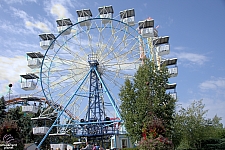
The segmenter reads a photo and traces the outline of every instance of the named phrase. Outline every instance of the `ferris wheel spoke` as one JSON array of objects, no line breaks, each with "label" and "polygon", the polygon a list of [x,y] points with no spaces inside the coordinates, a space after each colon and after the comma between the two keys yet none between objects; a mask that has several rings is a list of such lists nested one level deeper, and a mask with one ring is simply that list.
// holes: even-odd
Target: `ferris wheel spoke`
[{"label": "ferris wheel spoke", "polygon": [[[90,29],[92,25],[91,23],[91,26],[85,29],[83,29],[83,28],[79,26],[79,28],[82,30],[80,31],[86,34],[84,35],[86,35],[88,40],[87,41],[88,44],[87,45],[89,49],[89,51],[90,49],[92,54],[94,50],[94,48],[92,46],[92,38],[90,34]],[[85,40],[83,36],[82,40]]]},{"label": "ferris wheel spoke", "polygon": [[107,65],[103,66],[109,69],[116,70],[118,70],[118,69],[122,71],[126,71],[131,70],[138,69],[138,68],[140,64],[140,60],[138,60],[132,63],[133,62],[123,62],[125,63],[121,62],[109,64],[105,64]]},{"label": "ferris wheel spoke", "polygon": [[[55,80],[52,80],[51,83],[50,88],[54,88],[55,87],[58,85],[60,85],[60,84],[65,82],[69,80],[70,81],[74,81],[72,83],[75,85],[83,79],[84,73],[80,72],[82,73],[76,75],[81,77],[77,79],[75,79],[73,75],[69,76],[68,76],[65,78],[61,78],[55,77]],[[71,80],[72,79],[74,80]]]},{"label": "ferris wheel spoke", "polygon": [[107,81],[108,82],[113,83],[111,86],[113,85],[114,86],[122,87],[120,86],[124,83],[120,83],[120,81],[116,81],[115,79],[116,77],[114,72],[112,72],[108,71],[106,75],[105,73],[103,76]]},{"label": "ferris wheel spoke", "polygon": [[[57,89],[58,90],[59,90],[60,93],[62,89],[64,91],[62,93],[64,94],[59,94],[57,98],[54,100],[59,101],[61,100],[62,104],[66,102],[62,100],[63,97],[67,97],[69,99],[71,95],[71,90],[75,85],[77,83],[73,84],[75,83],[71,83],[66,85],[60,85],[60,84],[58,85],[62,87]],[[67,87],[71,87],[65,91],[64,89]],[[56,91],[52,91],[50,92],[52,93],[56,92],[59,93]],[[68,96],[66,95],[69,94]],[[73,94],[73,91],[72,92]]]},{"label": "ferris wheel spoke", "polygon": [[[67,47],[62,48],[67,52],[68,52],[69,56],[74,58],[75,60],[75,58],[78,59],[76,62],[78,62],[78,60],[80,60],[79,62],[83,61],[84,63],[85,59],[85,58],[80,56],[78,53],[79,52],[74,52],[74,51]],[[60,55],[64,55],[66,54],[60,53]],[[70,60],[73,64],[74,60]],[[69,60],[67,61],[69,62]],[[65,59],[65,58],[64,57],[64,59]]]},{"label": "ferris wheel spoke", "polygon": [[[117,55],[116,52],[113,51],[118,48],[120,45],[121,47],[122,42],[120,42],[116,47],[111,49],[104,57],[105,59],[108,55],[113,54],[115,54],[112,56],[115,56],[105,61],[109,61],[119,57],[121,57],[121,55],[122,51],[123,51],[128,47],[126,46],[125,48],[125,46],[121,48],[119,52],[118,53]],[[132,52],[134,47],[132,49],[124,52],[123,53],[122,55],[131,53]]]},{"label": "ferris wheel spoke", "polygon": [[[77,30],[80,29],[81,29],[80,27],[76,29],[74,29],[74,31],[75,33],[71,36],[67,42],[68,46],[66,47],[63,47],[63,48],[68,50],[70,53],[78,58],[87,58],[88,54],[86,54],[84,50],[87,49],[88,45],[87,47],[87,44],[82,44],[86,41],[83,40],[85,39],[81,37],[80,34],[83,34],[81,33],[86,32],[82,29],[82,31]],[[82,51],[84,56],[86,57],[80,57],[78,49]],[[81,61],[86,61],[86,59],[81,59]],[[69,46],[71,46],[71,48],[67,47]],[[77,48],[78,47],[80,48]]]},{"label": "ferris wheel spoke", "polygon": [[[105,44],[104,43],[105,38],[102,33],[103,33],[103,31],[109,28],[112,28],[112,24],[111,23],[107,23],[109,24],[102,26],[104,27],[101,26],[100,28],[96,23],[96,26],[99,31],[99,41],[98,39],[99,46],[101,44],[105,45],[106,46],[100,47],[100,52],[97,54],[101,54],[100,55],[104,53],[102,52],[104,52],[106,47],[107,47],[108,44],[109,45],[111,40],[115,37],[114,36],[112,33],[109,38],[108,36],[108,39]],[[111,27],[108,27],[109,26]]]},{"label": "ferris wheel spoke", "polygon": [[[109,39],[106,43],[105,45],[111,45],[111,47],[109,48],[110,50],[115,50],[113,49],[113,46],[116,42],[118,40],[118,36],[115,36],[116,33],[118,33],[119,31],[116,32],[112,32],[113,34],[111,34],[111,36],[108,38]],[[104,47],[104,49],[102,49],[104,51],[107,46]],[[106,58],[103,56],[102,60]],[[114,30],[113,27],[112,27],[112,30]],[[112,43],[109,42],[111,41]],[[108,55],[106,55],[107,57]],[[112,26],[112,25],[111,25]],[[103,53],[102,53],[103,54]]]}]

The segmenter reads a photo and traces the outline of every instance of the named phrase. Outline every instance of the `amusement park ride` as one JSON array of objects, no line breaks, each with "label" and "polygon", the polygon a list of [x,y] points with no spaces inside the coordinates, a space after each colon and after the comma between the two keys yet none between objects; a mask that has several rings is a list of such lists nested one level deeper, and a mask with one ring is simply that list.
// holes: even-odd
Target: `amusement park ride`
[{"label": "amusement park ride", "polygon": [[[56,20],[58,34],[46,33],[39,34],[40,42],[40,47],[46,52],[27,52],[28,66],[35,71],[21,76],[21,89],[28,91],[35,90],[40,81],[41,90],[44,96],[42,98],[36,97],[34,93],[24,97],[18,98],[17,101],[34,101],[47,103],[48,107],[37,117],[31,119],[35,122],[46,120],[52,120],[53,124],[49,126],[37,126],[33,127],[33,135],[44,135],[38,146],[38,149],[48,136],[65,136],[72,135],[80,139],[84,138],[89,141],[99,141],[103,143],[105,140],[115,139],[113,147],[121,148],[121,143],[116,144],[118,135],[123,135],[127,132],[122,125],[123,121],[121,117],[119,108],[120,104],[118,93],[126,78],[132,78],[139,66],[143,64],[143,59],[146,58],[153,60],[159,69],[163,64],[167,66],[171,77],[175,77],[178,73],[177,65],[177,58],[168,59],[162,57],[170,53],[169,36],[160,37],[157,30],[154,26],[154,20],[150,18],[135,23],[135,13],[134,9],[128,9],[120,12],[118,16],[113,17],[114,12],[112,6],[98,7],[99,14],[95,17],[92,17],[92,13],[90,9],[77,10],[78,21],[74,23],[68,18],[63,18]],[[37,113],[39,106],[27,105],[22,107],[23,112]],[[167,84],[168,91],[176,100],[176,83]],[[8,103],[14,103],[10,99]],[[61,143],[61,147],[66,146]],[[54,148],[54,142],[51,146]]]}]

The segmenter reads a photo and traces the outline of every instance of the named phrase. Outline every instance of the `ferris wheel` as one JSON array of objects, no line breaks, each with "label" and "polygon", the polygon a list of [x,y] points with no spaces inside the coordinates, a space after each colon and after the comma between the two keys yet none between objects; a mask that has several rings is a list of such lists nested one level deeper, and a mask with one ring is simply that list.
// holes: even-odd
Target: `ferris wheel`
[{"label": "ferris wheel", "polygon": [[[43,127],[37,128],[37,134],[45,135],[37,147],[39,147],[48,135],[65,135],[72,134],[78,137],[85,137],[89,139],[98,137],[101,139],[120,133],[121,128],[120,124],[122,121],[119,108],[120,104],[119,94],[121,86],[123,86],[125,79],[132,78],[144,59],[148,58],[153,61],[159,66],[163,63],[167,65],[176,65],[173,60],[162,61],[161,56],[169,54],[168,36],[164,37],[158,37],[158,32],[154,25],[154,19],[148,19],[135,23],[135,14],[134,9],[128,9],[120,12],[118,16],[114,17],[113,6],[98,7],[99,14],[95,17],[92,17],[92,13],[90,9],[77,10],[78,20],[75,24],[68,18],[56,19],[58,34],[46,33],[39,34],[40,40],[40,47],[46,51],[44,55],[37,53],[28,53],[32,60],[27,65],[32,68],[40,67],[40,77],[35,77],[31,74],[22,76],[25,80],[20,86],[25,90],[32,90],[36,88],[35,80],[39,78],[41,83],[41,87],[46,100],[53,110],[47,115],[41,116],[34,119],[50,119],[54,118],[54,123],[49,127]],[[177,76],[177,69],[169,68],[171,74]]]},{"label": "ferris wheel", "polygon": [[[88,99],[93,102],[96,100],[96,96],[103,108],[110,103],[116,110],[116,105],[120,104],[118,96],[118,92],[125,78],[133,75],[138,67],[141,63],[140,59],[138,35],[136,30],[119,21],[111,19],[103,19],[95,18],[90,20],[89,18],[90,26],[82,26],[82,23],[87,25],[86,21],[77,23],[68,28],[58,36],[54,40],[50,48],[46,51],[41,70],[41,82],[43,91],[47,100],[53,103],[57,103],[65,107],[68,103],[67,109],[69,109],[75,114],[78,119],[81,119],[85,117],[87,109],[91,107],[92,103],[88,104],[91,106],[86,107]],[[67,35],[62,35],[68,31],[66,30],[71,30],[71,34]],[[117,109],[115,113],[107,115],[116,115],[120,117]],[[108,23],[103,24],[103,20]],[[89,116],[90,118],[99,116]],[[47,33],[43,36],[49,36]],[[110,108],[109,111],[113,111]]]},{"label": "ferris wheel", "polygon": [[[58,133],[65,132],[69,130],[77,136],[83,136],[88,137],[114,134],[118,128],[118,124],[122,121],[119,108],[120,104],[119,95],[120,88],[124,83],[125,79],[133,76],[142,62],[141,55],[144,51],[139,49],[144,46],[144,41],[140,42],[141,36],[134,26],[134,10],[132,9],[120,12],[120,20],[113,18],[113,10],[112,6],[106,6],[104,7],[99,7],[99,13],[98,17],[92,18],[92,14],[89,9],[77,10],[78,22],[73,24],[69,18],[57,19],[57,28],[59,33],[57,36],[51,33],[44,33],[39,35],[40,39],[40,45],[46,52],[44,55],[41,66],[40,77],[42,90],[46,99],[53,107],[58,114],[58,117],[46,135],[49,133],[52,128],[56,126],[62,129]],[[74,117],[67,116],[69,111]]]}]

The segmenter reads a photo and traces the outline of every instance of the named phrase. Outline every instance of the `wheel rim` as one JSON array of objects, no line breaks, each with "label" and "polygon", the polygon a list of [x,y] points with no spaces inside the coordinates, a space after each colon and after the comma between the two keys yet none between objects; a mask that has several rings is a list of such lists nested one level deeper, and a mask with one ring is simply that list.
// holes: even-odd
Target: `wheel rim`
[{"label": "wheel rim", "polygon": [[[90,84],[88,80],[83,81],[90,69],[90,65],[88,62],[88,55],[92,54],[96,55],[99,64],[97,69],[101,77],[108,89],[117,105],[120,105],[118,94],[121,87],[126,77],[132,77],[138,67],[141,63],[140,59],[139,40],[138,41],[139,36],[138,32],[133,28],[117,20],[111,19],[104,19],[110,22],[106,24],[102,24],[103,19],[97,18],[89,19],[92,22],[90,27],[82,27],[80,26],[82,22],[78,22],[65,30],[72,30],[70,35],[63,36],[62,33],[57,36],[54,42],[54,49],[48,49],[45,54],[41,68],[41,86],[47,100],[55,107],[62,106],[60,107],[65,107],[82,81],[84,83],[68,105],[67,110],[74,115],[73,119],[79,120],[85,116],[87,109],[87,102]],[[107,97],[103,91],[102,95],[104,103],[104,108],[108,116],[115,116],[114,111]]]}]

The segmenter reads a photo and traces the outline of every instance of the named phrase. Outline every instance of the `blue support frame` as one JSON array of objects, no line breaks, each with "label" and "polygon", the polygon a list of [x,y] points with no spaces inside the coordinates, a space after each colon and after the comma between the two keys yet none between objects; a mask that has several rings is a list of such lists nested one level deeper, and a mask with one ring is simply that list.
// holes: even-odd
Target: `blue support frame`
[{"label": "blue support frame", "polygon": [[[55,125],[56,126],[57,121],[66,109],[79,90],[80,88],[83,84],[88,78],[89,75],[90,77],[89,97],[88,104],[88,110],[86,116],[86,121],[88,122],[80,123],[82,122],[75,123],[75,125],[73,126],[80,125],[86,125],[87,128],[88,126],[88,132],[78,136],[96,137],[94,136],[102,137],[106,135],[113,135],[117,134],[114,127],[113,128],[113,123],[115,123],[122,122],[120,113],[119,109],[101,77],[97,69],[98,63],[96,59],[94,62],[89,62],[90,66],[90,70],[89,71],[78,88],[74,93],[64,108],[59,114],[54,122],[47,132],[44,137],[39,144],[37,148],[41,148],[40,147],[49,134]],[[105,119],[106,115],[105,117],[104,107],[101,101],[100,97],[104,92],[106,93],[115,111],[117,116],[120,120],[114,120],[106,121]],[[105,131],[107,127],[107,129],[111,126],[111,133],[106,133]],[[91,132],[96,131],[94,134]]]}]

